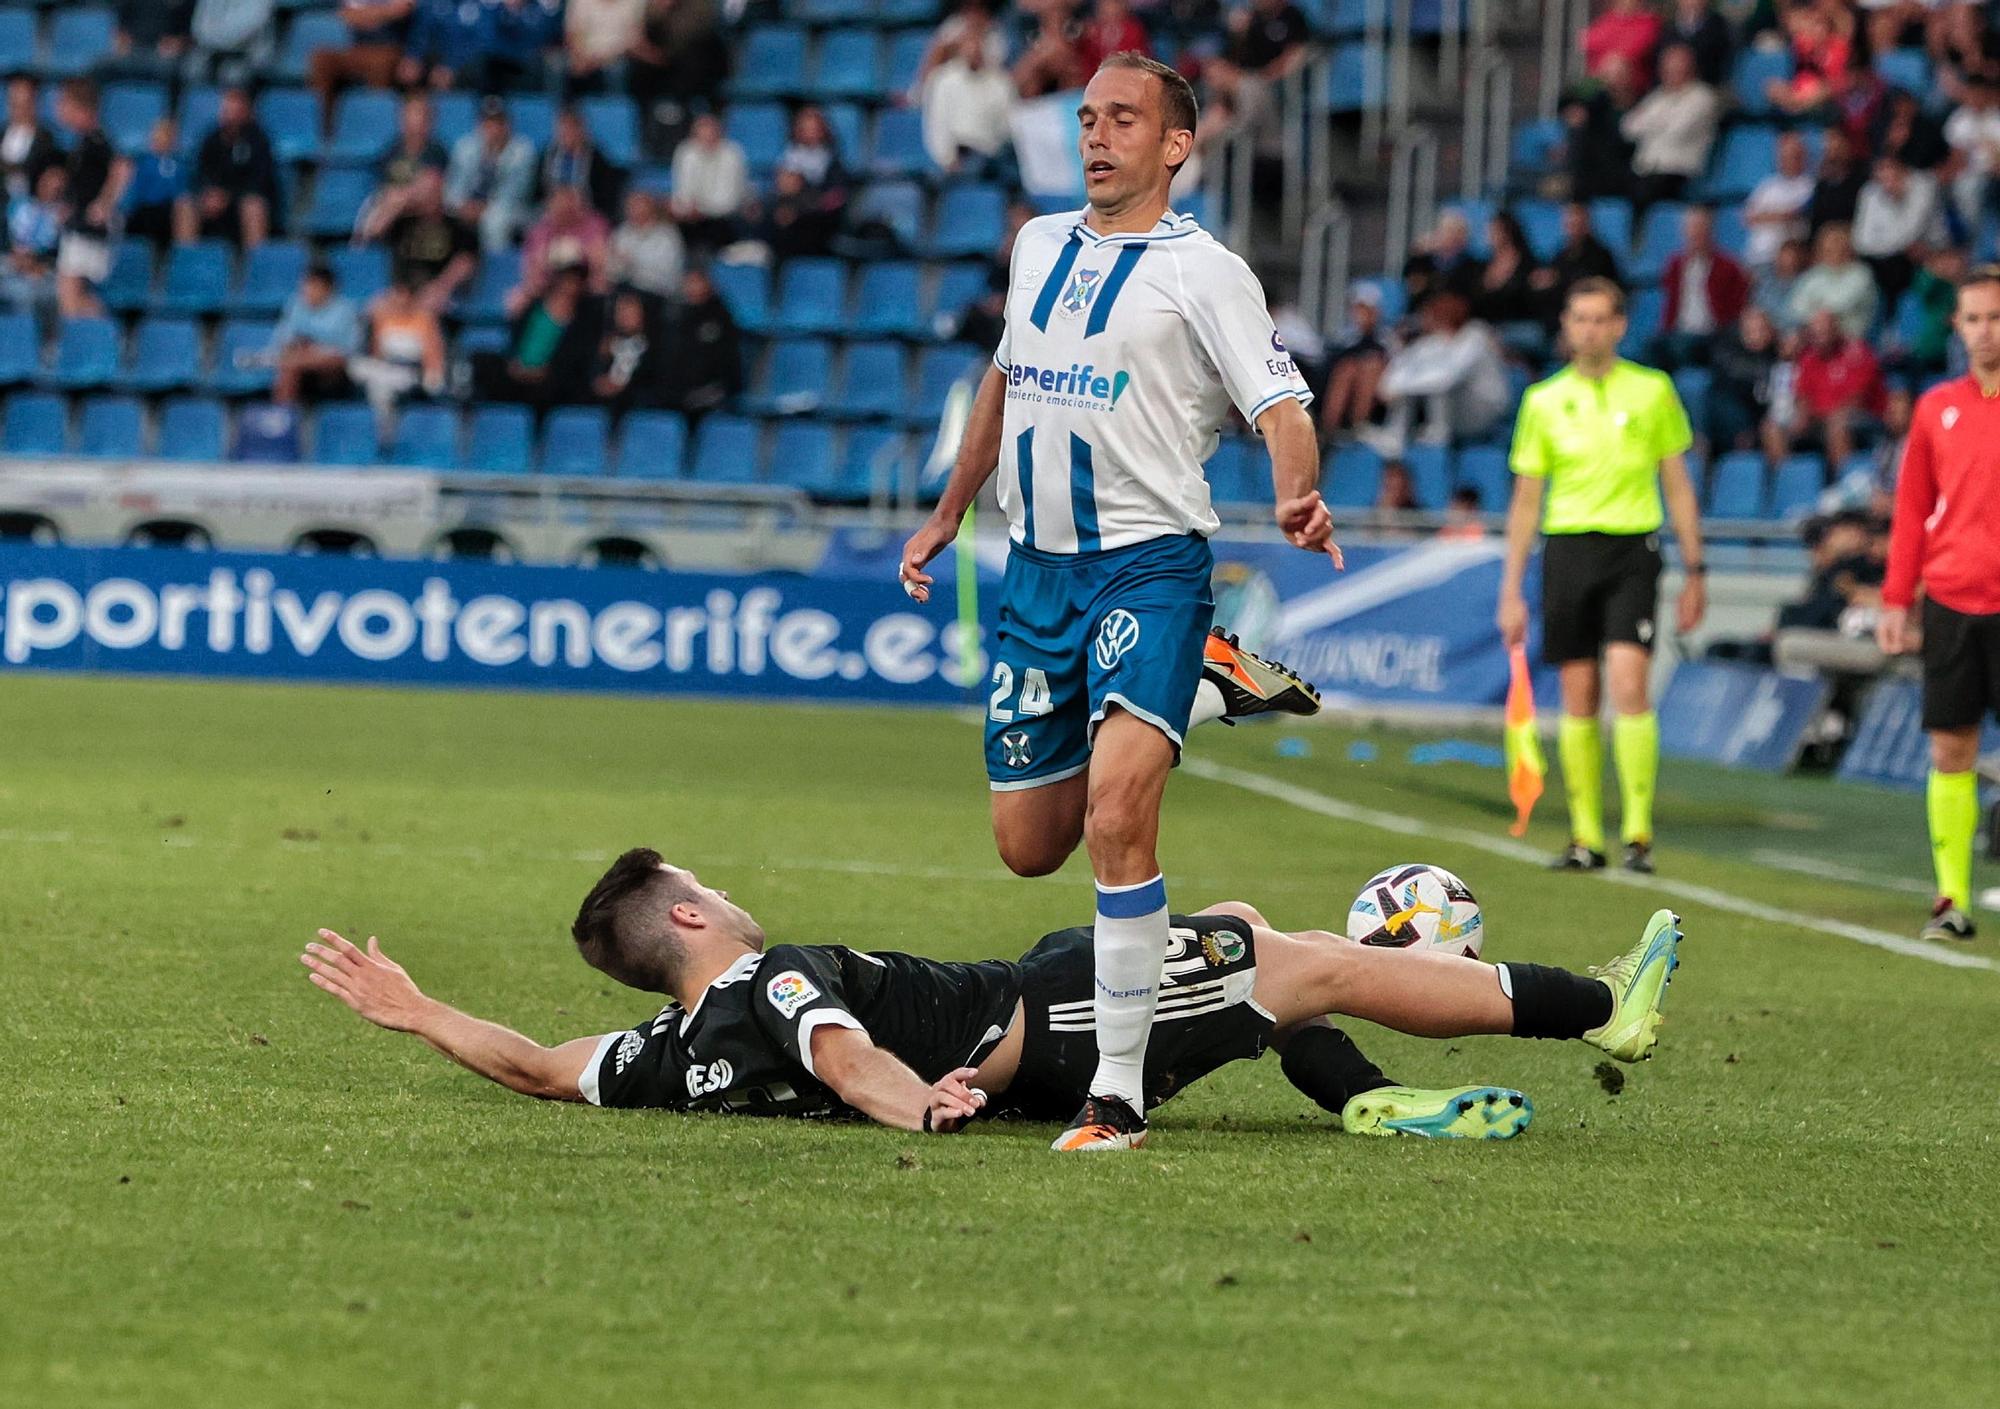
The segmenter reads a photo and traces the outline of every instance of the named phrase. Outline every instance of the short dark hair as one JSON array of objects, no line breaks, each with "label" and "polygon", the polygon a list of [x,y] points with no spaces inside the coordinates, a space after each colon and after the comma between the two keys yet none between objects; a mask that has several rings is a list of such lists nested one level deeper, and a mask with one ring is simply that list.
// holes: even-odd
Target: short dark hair
[{"label": "short dark hair", "polygon": [[317,282],[325,284],[331,287],[335,282],[335,277],[332,269],[327,263],[315,262],[308,266],[304,272],[304,280],[310,282]]},{"label": "short dark hair", "polygon": [[582,957],[594,968],[631,987],[661,992],[674,980],[685,960],[685,952],[667,916],[672,907],[692,893],[682,873],[665,867],[663,855],[650,848],[632,848],[617,858],[582,901],[571,933]]},{"label": "short dark hair", "polygon": [[1960,293],[1975,286],[2000,285],[2000,264],[1984,263],[1969,269],[1966,274],[1957,281],[1957,289]]},{"label": "short dark hair", "polygon": [[1194,91],[1188,80],[1172,67],[1136,50],[1121,50],[1105,57],[1098,69],[1126,69],[1148,74],[1158,79],[1161,86],[1163,129],[1169,131],[1184,130],[1194,134],[1198,124],[1198,105]]},{"label": "short dark hair", "polygon": [[89,78],[80,77],[65,81],[60,91],[64,99],[90,112],[97,113],[100,103],[100,91],[95,81]]},{"label": "short dark hair", "polygon": [[1565,311],[1578,298],[1584,296],[1604,296],[1610,299],[1615,316],[1624,316],[1626,312],[1626,297],[1624,289],[1614,281],[1602,276],[1590,276],[1578,280],[1569,287],[1564,298]]}]

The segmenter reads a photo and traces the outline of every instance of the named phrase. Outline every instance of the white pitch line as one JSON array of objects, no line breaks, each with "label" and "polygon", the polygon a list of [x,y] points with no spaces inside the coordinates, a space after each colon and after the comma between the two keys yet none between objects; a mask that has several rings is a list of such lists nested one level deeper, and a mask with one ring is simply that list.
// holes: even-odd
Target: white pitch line
[{"label": "white pitch line", "polygon": [[[1541,865],[1544,854],[1518,841],[1356,805],[1258,773],[1184,755],[1181,769],[1195,776],[1246,790],[1324,817],[1354,823],[1400,835],[1447,841],[1511,860]],[[1846,938],[1865,945],[1944,966],[2000,972],[2000,961],[1957,951],[1831,917],[1794,913],[1707,886],[1666,878],[1607,869],[1598,879],[1652,892],[1775,925]]]}]

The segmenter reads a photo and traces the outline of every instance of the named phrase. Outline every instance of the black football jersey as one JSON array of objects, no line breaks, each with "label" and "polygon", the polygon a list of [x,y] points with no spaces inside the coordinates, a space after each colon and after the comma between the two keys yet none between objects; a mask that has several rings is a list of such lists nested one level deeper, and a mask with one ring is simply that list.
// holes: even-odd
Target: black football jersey
[{"label": "black football jersey", "polygon": [[801,1116],[854,1114],[813,1073],[811,1034],[825,1024],[857,1030],[898,1057],[927,1083],[980,1059],[1004,1036],[1021,990],[1021,970],[1009,962],[947,963],[894,952],[864,953],[844,947],[781,945],[733,964],[688,1010],[673,1002],[646,1024],[602,1038],[579,1083],[585,1099],[603,1106]]}]

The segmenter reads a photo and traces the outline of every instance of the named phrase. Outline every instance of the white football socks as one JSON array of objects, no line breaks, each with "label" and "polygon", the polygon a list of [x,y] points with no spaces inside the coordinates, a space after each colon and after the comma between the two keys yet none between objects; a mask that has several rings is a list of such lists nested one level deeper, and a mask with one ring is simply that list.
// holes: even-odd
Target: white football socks
[{"label": "white football socks", "polygon": [[1226,712],[1226,704],[1220,688],[1211,680],[1203,679],[1198,684],[1196,698],[1189,718],[1189,729],[1211,721],[1223,718]]},{"label": "white football socks", "polygon": [[1148,1039],[1156,1008],[1169,934],[1169,914],[1163,876],[1134,885],[1097,888],[1097,910],[1095,922],[1093,1011],[1100,1059],[1089,1093],[1121,1097],[1140,1115],[1145,1113],[1144,1064]]}]

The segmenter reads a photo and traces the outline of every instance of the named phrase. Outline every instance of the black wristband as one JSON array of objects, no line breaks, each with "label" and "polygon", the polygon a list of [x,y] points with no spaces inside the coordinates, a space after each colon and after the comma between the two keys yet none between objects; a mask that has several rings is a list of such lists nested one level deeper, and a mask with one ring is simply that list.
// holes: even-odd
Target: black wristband
[{"label": "black wristband", "polygon": [[1694,564],[1684,564],[1682,568],[1683,575],[1689,577],[1699,577],[1707,575],[1707,568],[1705,563],[1696,563]]},{"label": "black wristband", "polygon": [[927,1105],[923,1114],[921,1128],[921,1132],[927,1134],[936,1133],[933,1127],[932,1109]]}]

